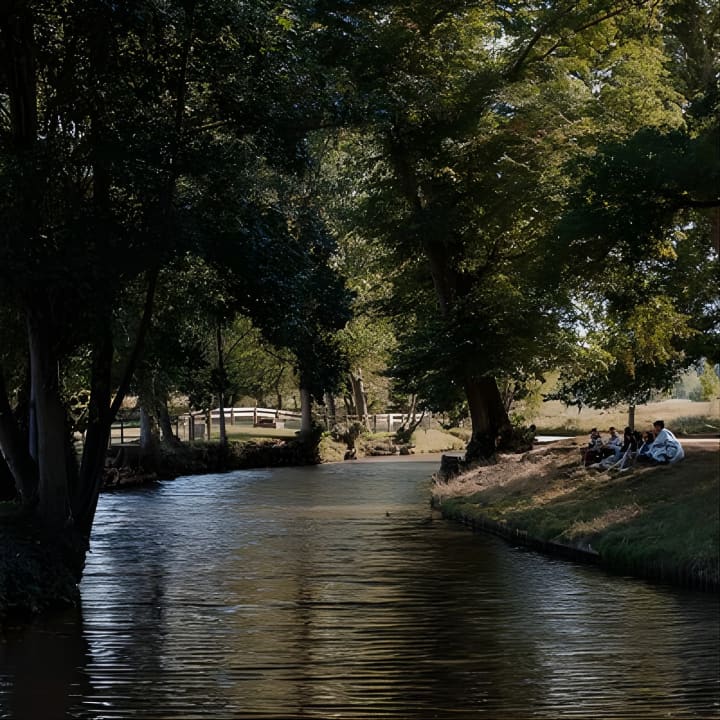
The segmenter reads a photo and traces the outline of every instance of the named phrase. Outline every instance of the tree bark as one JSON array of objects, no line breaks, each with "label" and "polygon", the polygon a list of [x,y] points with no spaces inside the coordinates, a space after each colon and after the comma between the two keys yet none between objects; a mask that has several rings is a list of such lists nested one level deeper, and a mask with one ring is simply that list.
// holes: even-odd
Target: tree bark
[{"label": "tree bark", "polygon": [[285,366],[281,367],[277,376],[274,383],[277,403],[276,407],[278,411],[283,409],[283,398],[281,388],[281,381],[285,371]]},{"label": "tree bark", "polygon": [[166,396],[157,401],[158,420],[160,427],[162,440],[167,444],[173,446],[177,446],[181,444],[174,431],[168,409]]},{"label": "tree bark", "polygon": [[8,397],[3,374],[0,371],[0,450],[9,471],[12,475],[16,489],[24,505],[31,505],[37,500],[38,485],[37,468],[29,452],[24,439],[13,414]]},{"label": "tree bark", "polygon": [[301,412],[301,421],[300,434],[306,434],[310,432],[312,428],[311,399],[311,393],[305,388],[300,388]]},{"label": "tree bark", "polygon": [[361,368],[350,373],[350,378],[353,396],[354,405],[359,422],[366,426],[368,416],[367,395],[365,391]]},{"label": "tree bark", "polygon": [[[464,387],[469,406],[472,425],[472,437],[466,453],[468,459],[489,458],[495,454],[498,447],[512,432],[507,413],[505,409],[494,377],[477,378],[468,376],[464,378]],[[452,241],[442,237],[425,235],[421,240],[438,303],[439,312],[446,320],[450,318],[454,308],[466,291],[465,282],[450,262],[450,248]],[[413,211],[414,223],[419,227],[424,226],[426,210],[433,202],[432,193],[425,188],[421,194],[418,190],[422,182],[415,172],[413,164],[410,160],[413,151],[401,137],[401,133],[396,133],[391,140],[391,157],[402,192]]]},{"label": "tree bark", "polygon": [[113,416],[111,406],[112,393],[111,378],[112,363],[114,352],[112,338],[108,327],[97,341],[93,351],[88,412],[88,426],[86,431],[81,462],[79,486],[73,501],[73,511],[76,528],[88,542],[100,490]]},{"label": "tree bark", "polygon": [[510,438],[512,434],[512,428],[499,391],[495,379],[491,377],[466,378],[465,386],[472,426],[472,436],[466,452],[466,460],[472,460],[492,457]]},{"label": "tree bark", "polygon": [[221,325],[219,320],[216,327],[216,342],[218,362],[218,394],[219,416],[219,438],[221,446],[227,446],[227,437],[224,407],[225,409],[225,373],[224,350],[224,344]]},{"label": "tree bark", "polygon": [[6,70],[4,76],[7,83],[7,92],[9,100],[13,140],[18,147],[25,149],[32,147],[37,142],[37,114],[34,24],[34,19],[28,3],[15,3],[13,9],[4,13],[0,27],[0,33],[3,37],[2,46]]},{"label": "tree bark", "polygon": [[28,318],[28,329],[32,391],[38,436],[38,513],[44,525],[52,530],[58,530],[70,525],[71,519],[66,450],[66,436],[68,429],[67,416],[59,394],[57,362],[53,351],[49,319],[41,312],[34,312]]},{"label": "tree bark", "polygon": [[332,393],[326,392],[324,395],[325,404],[327,409],[328,419],[331,426],[336,423],[336,408],[335,399]]},{"label": "tree bark", "polygon": [[154,412],[147,409],[144,405],[140,405],[140,447],[143,455],[147,454],[152,455],[156,453],[160,439],[158,422]]}]

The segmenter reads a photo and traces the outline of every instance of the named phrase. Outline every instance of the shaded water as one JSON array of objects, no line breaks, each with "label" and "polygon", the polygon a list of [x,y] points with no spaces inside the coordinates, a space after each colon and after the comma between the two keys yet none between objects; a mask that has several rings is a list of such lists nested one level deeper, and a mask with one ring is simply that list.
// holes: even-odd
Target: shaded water
[{"label": "shaded water", "polygon": [[427,479],[435,466],[417,462],[383,462],[255,471],[181,479],[144,490],[102,496],[82,589],[83,609],[5,631],[0,650],[0,718],[40,720],[59,718],[127,719],[350,718],[607,718],[716,717],[720,716],[718,597],[653,585],[513,548],[497,539],[456,527],[430,513]]}]

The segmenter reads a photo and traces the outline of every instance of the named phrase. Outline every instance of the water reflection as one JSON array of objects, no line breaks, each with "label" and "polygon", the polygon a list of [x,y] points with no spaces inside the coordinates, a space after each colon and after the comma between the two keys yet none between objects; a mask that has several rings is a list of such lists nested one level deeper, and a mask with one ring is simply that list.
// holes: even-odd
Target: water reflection
[{"label": "water reflection", "polygon": [[30,623],[13,625],[3,628],[0,644],[0,717],[18,720],[64,720],[69,717],[91,717],[79,709],[78,700],[93,694],[87,668],[90,663],[90,650],[82,629],[82,620],[78,611],[68,611],[39,618]]},{"label": "water reflection", "polygon": [[[655,717],[708,717],[719,713],[717,597],[675,591],[514,549],[496,539],[451,526],[431,513],[427,501],[428,464],[378,463],[248,472],[177,480],[149,491],[103,496],[82,591],[84,611],[48,631],[32,627],[14,634],[1,646],[0,703],[3,718],[398,718]],[[33,714],[32,698],[43,689],[30,665],[55,678],[47,694],[57,714]]]}]

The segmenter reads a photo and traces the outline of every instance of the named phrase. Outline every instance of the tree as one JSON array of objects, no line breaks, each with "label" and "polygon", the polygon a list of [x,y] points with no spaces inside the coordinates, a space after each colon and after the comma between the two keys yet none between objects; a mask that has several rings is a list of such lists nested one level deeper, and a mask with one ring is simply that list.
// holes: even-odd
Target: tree
[{"label": "tree", "polygon": [[[599,345],[614,358],[600,373],[609,384],[592,380],[603,399],[646,399],[651,388],[664,389],[679,370],[703,356],[717,357],[720,320],[717,288],[720,284],[718,220],[720,209],[720,126],[718,122],[717,50],[720,45],[720,12],[716,4],[692,0],[666,3],[662,10],[663,25],[658,34],[665,64],[674,70],[665,77],[666,94],[673,93],[684,113],[674,121],[672,115],[653,113],[651,123],[643,113],[642,125],[628,134],[605,138],[594,153],[578,158],[568,165],[569,176],[575,178],[576,190],[569,194],[567,208],[558,226],[554,255],[568,274],[578,279],[576,296],[582,306],[601,307],[610,324],[598,326],[599,335],[606,335]],[[649,326],[654,326],[650,342],[635,350],[632,362],[627,361],[628,338],[648,339]],[[645,315],[645,332],[638,332],[638,319]],[[617,345],[617,337],[626,338],[625,347]],[[645,369],[633,370],[644,363]]]},{"label": "tree", "polygon": [[[400,342],[393,372],[410,389],[416,387],[438,409],[466,398],[474,431],[467,457],[491,455],[512,433],[496,379],[503,376],[531,377],[554,362],[568,332],[567,293],[558,273],[537,271],[548,249],[544,243],[563,204],[567,183],[561,168],[570,157],[588,152],[601,133],[594,121],[598,104],[595,88],[607,62],[612,62],[621,92],[611,102],[621,116],[626,114],[619,103],[634,94],[662,115],[665,101],[661,85],[638,84],[638,59],[649,46],[645,26],[654,19],[651,4],[591,2],[569,5],[403,4],[375,6],[351,2],[328,22],[356,41],[348,63],[355,90],[355,111],[363,117],[362,150],[365,160],[363,192],[357,193],[365,211],[365,234],[392,249],[396,264],[395,293],[406,301],[393,300]],[[648,75],[663,71],[658,53]]]},{"label": "tree", "polygon": [[648,401],[654,392],[670,390],[687,362],[681,346],[693,332],[688,326],[686,317],[676,312],[668,298],[654,297],[651,303],[633,309],[623,317],[611,314],[603,317],[600,310],[592,315],[593,324],[587,328],[583,343],[575,352],[571,362],[565,364],[561,372],[557,388],[546,399],[559,399],[569,405],[609,408],[625,403],[629,408],[628,425],[633,429],[635,407]]},{"label": "tree", "polygon": [[699,376],[699,381],[701,392],[701,398],[705,401],[710,401],[720,397],[720,379],[711,363],[704,359],[703,366],[703,371]]},{"label": "tree", "polygon": [[[269,297],[294,298],[280,324],[287,329],[288,344],[296,343],[310,387],[313,333],[338,320],[333,306],[322,316],[323,294],[343,284],[329,269],[321,267],[328,257],[306,232],[308,221],[292,227],[292,213],[277,210],[285,202],[279,177],[302,167],[305,108],[295,103],[308,76],[296,69],[307,58],[298,52],[287,52],[302,44],[301,28],[287,26],[269,3],[227,6],[225,3],[5,3],[0,11],[0,237],[2,327],[27,343],[27,355],[4,356],[0,375],[0,448],[26,506],[44,529],[77,537],[82,548],[77,575],[92,527],[111,422],[130,387],[152,319],[161,270],[189,252],[210,262],[233,260],[234,307],[248,308],[272,330],[269,311],[261,311]],[[62,384],[70,360],[85,357],[91,402],[83,456],[78,467],[69,444]],[[289,337],[293,317],[303,331]],[[293,272],[313,270],[295,283]],[[329,368],[332,359],[327,352],[320,367]]]},{"label": "tree", "polygon": [[[391,321],[380,305],[392,291],[390,278],[392,271],[390,255],[386,248],[365,235],[356,197],[364,191],[358,177],[364,172],[357,151],[360,134],[351,130],[331,128],[320,131],[314,135],[313,152],[316,162],[312,178],[312,185],[322,207],[323,218],[334,235],[338,237],[338,251],[334,262],[347,280],[347,285],[353,296],[352,317],[340,334],[340,343],[349,367],[342,394],[347,414],[356,417],[361,424],[366,426],[369,413],[385,408],[388,402],[388,380],[384,373],[390,349],[395,345]],[[332,406],[335,398],[329,394],[327,402]],[[328,414],[334,418],[337,414],[331,406]]]}]

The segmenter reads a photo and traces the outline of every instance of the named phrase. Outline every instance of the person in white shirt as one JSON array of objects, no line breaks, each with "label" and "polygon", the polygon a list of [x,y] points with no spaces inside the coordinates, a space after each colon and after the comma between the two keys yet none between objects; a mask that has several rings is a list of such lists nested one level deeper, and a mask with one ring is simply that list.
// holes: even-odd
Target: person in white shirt
[{"label": "person in white shirt", "polygon": [[684,458],[684,452],[680,443],[671,431],[665,428],[663,420],[656,420],[653,424],[653,432],[655,437],[653,442],[649,449],[650,458],[655,462],[660,464],[675,463]]}]

